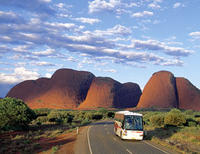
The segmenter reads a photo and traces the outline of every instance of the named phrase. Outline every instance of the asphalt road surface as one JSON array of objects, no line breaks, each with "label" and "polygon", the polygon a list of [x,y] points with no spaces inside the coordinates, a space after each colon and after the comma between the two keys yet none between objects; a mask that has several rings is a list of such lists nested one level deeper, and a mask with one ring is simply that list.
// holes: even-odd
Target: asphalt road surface
[{"label": "asphalt road surface", "polygon": [[75,154],[81,153],[82,154],[170,154],[171,152],[164,150],[159,146],[154,145],[148,141],[142,140],[144,141],[136,141],[122,140],[117,136],[114,133],[113,128],[114,122],[109,121],[111,122],[101,122],[95,123],[89,126],[87,130],[86,129],[83,135],[82,133],[82,136],[78,146],[76,144],[75,149]]}]

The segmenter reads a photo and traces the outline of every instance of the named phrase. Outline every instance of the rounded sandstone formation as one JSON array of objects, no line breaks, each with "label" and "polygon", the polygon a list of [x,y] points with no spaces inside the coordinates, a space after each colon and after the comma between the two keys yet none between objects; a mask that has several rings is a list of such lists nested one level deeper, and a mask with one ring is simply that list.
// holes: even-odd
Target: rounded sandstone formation
[{"label": "rounded sandstone formation", "polygon": [[99,107],[112,108],[124,108],[135,107],[138,103],[139,97],[140,99],[141,92],[140,88],[137,84],[133,83],[128,83],[122,84],[110,78],[100,77],[95,77],[88,92],[88,94],[85,101],[78,107],[81,108],[95,108]]},{"label": "rounded sandstone formation", "polygon": [[178,99],[176,87],[176,81],[174,76],[171,72],[165,71],[162,71],[154,73],[148,82],[145,86],[143,92],[141,96],[137,107],[142,108],[157,107],[161,108],[165,108],[178,107]]},{"label": "rounded sandstone formation", "polygon": [[29,107],[34,108],[55,108],[57,109],[62,108],[66,109],[71,108],[75,108],[86,98],[87,92],[94,77],[95,76],[91,73],[82,71],[77,71],[69,69],[60,69],[55,72],[51,78],[52,79],[41,79],[29,81],[25,81],[17,85],[11,89],[7,96],[12,97],[20,98],[21,99],[27,103]]},{"label": "rounded sandstone formation", "polygon": [[114,107],[119,108],[129,108],[136,107],[139,101],[140,97],[142,93],[142,92],[138,84],[129,82],[127,83],[122,84],[120,88],[118,89],[116,94],[115,96],[115,100],[116,100],[114,104]]},{"label": "rounded sandstone formation", "polygon": [[110,78],[102,77],[95,77],[88,92],[86,99],[79,107],[80,108],[90,108],[105,107],[105,108],[109,107],[113,107],[114,101],[115,92],[118,86],[119,88],[120,84],[120,83]]},{"label": "rounded sandstone formation", "polygon": [[190,81],[184,78],[176,78],[177,92],[178,90],[179,107],[181,109],[189,109],[196,110],[200,111],[200,90],[193,85]]}]

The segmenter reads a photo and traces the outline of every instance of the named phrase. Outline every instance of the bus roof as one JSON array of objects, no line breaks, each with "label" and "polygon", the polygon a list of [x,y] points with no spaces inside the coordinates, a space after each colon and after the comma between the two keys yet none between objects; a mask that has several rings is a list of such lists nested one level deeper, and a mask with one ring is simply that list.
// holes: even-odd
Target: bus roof
[{"label": "bus roof", "polygon": [[128,111],[119,111],[115,113],[117,114],[130,115],[143,116],[142,114]]}]

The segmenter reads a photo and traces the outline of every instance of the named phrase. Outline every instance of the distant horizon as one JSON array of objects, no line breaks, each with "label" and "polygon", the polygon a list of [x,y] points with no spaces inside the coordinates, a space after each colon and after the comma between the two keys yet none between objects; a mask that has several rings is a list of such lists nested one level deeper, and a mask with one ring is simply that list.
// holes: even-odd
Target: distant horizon
[{"label": "distant horizon", "polygon": [[19,83],[25,80],[34,80],[41,77],[50,77],[58,68],[70,68],[76,70],[85,70],[90,72],[97,76],[101,76],[110,77],[122,83],[129,82],[135,82],[143,89],[146,84],[153,73],[161,70],[165,70],[171,72],[177,77],[183,77],[189,80],[195,87],[200,88],[200,74],[199,70],[200,48],[200,20],[198,20],[200,12],[200,1],[196,0],[191,1],[183,0],[166,1],[162,0],[89,0],[88,1],[82,0],[77,1],[71,0],[66,1],[62,0],[33,0],[28,2],[24,0],[11,0],[7,1],[0,1],[0,98],[4,95],[12,85]]}]

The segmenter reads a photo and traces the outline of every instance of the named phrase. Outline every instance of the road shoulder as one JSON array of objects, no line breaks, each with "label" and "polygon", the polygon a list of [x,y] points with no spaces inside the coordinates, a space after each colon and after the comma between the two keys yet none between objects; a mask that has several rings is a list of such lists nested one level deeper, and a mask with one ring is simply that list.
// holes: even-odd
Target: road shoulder
[{"label": "road shoulder", "polygon": [[87,132],[90,126],[84,126],[79,133],[77,137],[77,139],[74,146],[74,154],[88,154],[90,153],[87,139]]}]

